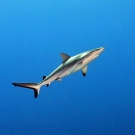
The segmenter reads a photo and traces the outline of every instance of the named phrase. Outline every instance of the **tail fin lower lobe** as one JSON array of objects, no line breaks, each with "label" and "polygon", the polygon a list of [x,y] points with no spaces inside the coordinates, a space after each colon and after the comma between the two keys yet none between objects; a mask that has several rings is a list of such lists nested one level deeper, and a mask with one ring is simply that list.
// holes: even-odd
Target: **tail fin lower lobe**
[{"label": "tail fin lower lobe", "polygon": [[36,83],[11,83],[15,86],[27,88],[34,90],[34,97],[37,98],[39,94],[40,90],[40,86]]}]

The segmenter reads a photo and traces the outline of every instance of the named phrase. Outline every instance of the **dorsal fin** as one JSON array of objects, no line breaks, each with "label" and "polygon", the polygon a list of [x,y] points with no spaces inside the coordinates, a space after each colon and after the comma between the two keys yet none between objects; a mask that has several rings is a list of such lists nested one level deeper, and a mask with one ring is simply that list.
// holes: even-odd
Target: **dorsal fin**
[{"label": "dorsal fin", "polygon": [[47,76],[43,76],[43,81],[46,77]]},{"label": "dorsal fin", "polygon": [[67,61],[70,57],[70,56],[64,53],[62,53],[60,54],[63,60],[63,63]]}]

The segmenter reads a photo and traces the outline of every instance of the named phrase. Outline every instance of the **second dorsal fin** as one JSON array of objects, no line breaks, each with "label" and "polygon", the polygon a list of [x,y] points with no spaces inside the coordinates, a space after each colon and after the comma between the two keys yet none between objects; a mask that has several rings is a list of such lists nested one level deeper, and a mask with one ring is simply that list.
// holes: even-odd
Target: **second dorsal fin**
[{"label": "second dorsal fin", "polygon": [[63,63],[67,61],[70,57],[70,56],[64,53],[59,54],[61,55],[63,62]]},{"label": "second dorsal fin", "polygon": [[46,77],[47,76],[43,76],[43,81]]}]

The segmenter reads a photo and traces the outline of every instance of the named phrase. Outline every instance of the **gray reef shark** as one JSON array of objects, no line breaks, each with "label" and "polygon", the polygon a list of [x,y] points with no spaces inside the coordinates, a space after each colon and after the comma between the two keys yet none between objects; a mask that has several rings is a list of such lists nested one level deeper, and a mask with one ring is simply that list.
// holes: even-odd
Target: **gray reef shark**
[{"label": "gray reef shark", "polygon": [[32,89],[33,91],[34,89],[34,94],[35,98],[39,95],[40,89],[41,86],[46,85],[47,85],[47,88],[50,84],[50,83],[56,80],[61,81],[62,78],[71,74],[79,70],[83,71],[82,72],[83,76],[85,76],[87,72],[88,64],[98,57],[99,55],[104,49],[105,48],[101,47],[96,49],[95,49],[81,53],[77,55],[71,57],[68,55],[64,53],[61,53],[61,56],[63,60],[62,64],[57,68],[50,74],[47,76],[43,76],[43,80],[41,82],[37,83],[11,83],[15,86],[23,87]]}]

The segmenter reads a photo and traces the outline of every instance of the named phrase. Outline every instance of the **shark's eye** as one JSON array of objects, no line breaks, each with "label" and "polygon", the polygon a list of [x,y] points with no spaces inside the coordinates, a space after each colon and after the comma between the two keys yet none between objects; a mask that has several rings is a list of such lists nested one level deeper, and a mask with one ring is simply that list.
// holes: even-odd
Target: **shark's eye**
[{"label": "shark's eye", "polygon": [[96,51],[92,51],[91,54],[92,54]]},{"label": "shark's eye", "polygon": [[97,49],[95,50],[94,50],[90,53],[93,54],[95,52],[96,52],[101,49]]}]

